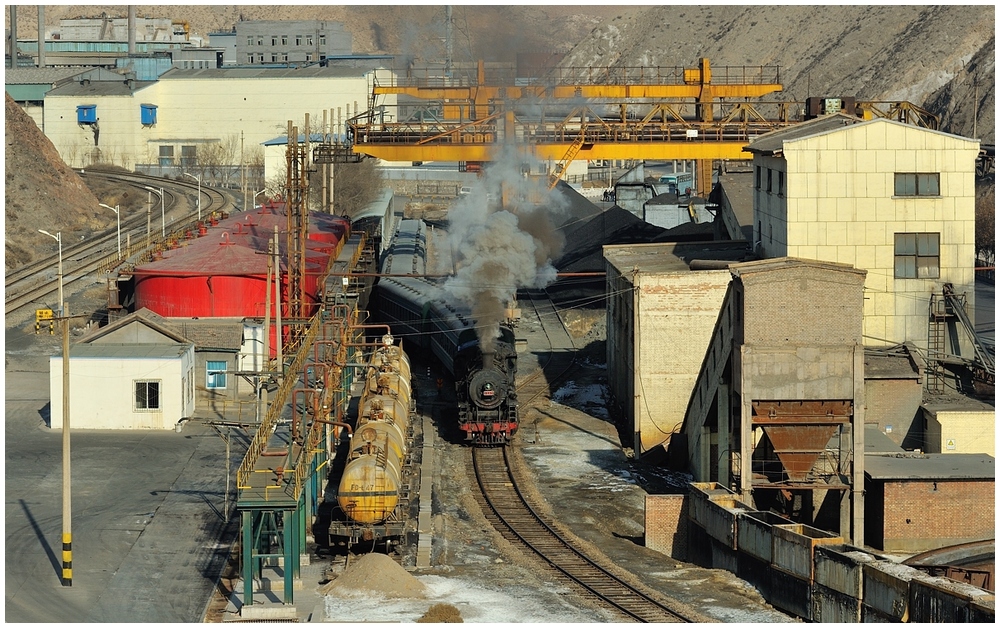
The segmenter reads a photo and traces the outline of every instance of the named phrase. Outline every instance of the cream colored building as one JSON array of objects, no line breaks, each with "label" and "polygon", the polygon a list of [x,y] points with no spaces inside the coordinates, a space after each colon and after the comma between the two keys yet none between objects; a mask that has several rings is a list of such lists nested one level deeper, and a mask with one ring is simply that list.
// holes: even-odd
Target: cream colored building
[{"label": "cream colored building", "polygon": [[[389,70],[315,66],[300,68],[245,68],[188,70],[172,69],[153,82],[107,81],[78,81],[47,92],[44,107],[44,132],[70,167],[84,167],[92,162],[96,147],[100,152],[101,161],[133,170],[139,164],[186,167],[195,165],[197,151],[213,143],[226,146],[234,164],[239,164],[241,147],[247,152],[268,140],[286,133],[289,119],[304,131],[304,117],[310,115],[310,130],[320,132],[325,111],[328,123],[340,120],[342,127],[349,115],[368,110],[373,81],[387,79]],[[78,107],[92,107],[97,124],[78,122],[78,112]],[[395,105],[394,96],[387,96],[376,105]]]},{"label": "cream colored building", "polygon": [[[641,244],[605,246],[603,251],[607,276],[607,364],[612,413],[630,426],[633,438],[632,446],[637,457],[651,453],[667,441],[680,427],[732,278],[724,263],[741,260],[745,253],[745,243],[719,242],[714,243]],[[689,262],[695,259],[723,260],[715,269],[692,271]]]},{"label": "cream colored building", "polygon": [[925,452],[946,454],[963,453],[982,453],[995,457],[995,422],[996,412],[994,407],[976,400],[963,397],[936,399],[922,405],[921,409],[925,423],[924,438]]},{"label": "cream colored building", "polygon": [[980,141],[883,119],[865,121],[838,113],[761,136],[746,148],[754,155],[754,246],[757,253],[769,258],[788,256],[849,264],[867,271],[864,300],[864,343],[868,346],[896,345],[909,340],[926,352],[930,294],[941,294],[943,284],[952,283],[956,294],[967,294],[970,319],[974,316],[974,223],[975,203],[974,172]]}]

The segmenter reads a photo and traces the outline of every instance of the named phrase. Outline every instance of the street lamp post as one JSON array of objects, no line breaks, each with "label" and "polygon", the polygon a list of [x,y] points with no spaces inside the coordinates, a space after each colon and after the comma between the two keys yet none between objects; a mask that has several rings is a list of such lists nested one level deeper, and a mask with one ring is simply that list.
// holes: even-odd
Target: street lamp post
[{"label": "street lamp post", "polygon": [[63,308],[63,265],[62,258],[61,235],[61,231],[54,235],[44,230],[39,229],[38,231],[55,239],[58,244],[58,268],[57,272],[58,282],[58,290],[59,308],[60,316],[64,315]]},{"label": "street lamp post", "polygon": [[[163,188],[159,188],[159,196],[161,203],[161,238],[165,238],[165,203],[164,199]],[[148,191],[155,194],[158,190],[148,187],[144,186]]]},{"label": "street lamp post", "polygon": [[117,220],[117,239],[118,257],[120,260],[122,256],[121,245],[121,238],[120,215],[120,210],[118,205],[112,207],[103,203],[98,204],[103,207],[111,210],[115,212]]},{"label": "street lamp post", "polygon": [[189,173],[184,172],[183,175],[196,179],[198,183],[198,196],[197,200],[198,218],[199,222],[201,219],[201,189],[200,176],[196,176]]}]

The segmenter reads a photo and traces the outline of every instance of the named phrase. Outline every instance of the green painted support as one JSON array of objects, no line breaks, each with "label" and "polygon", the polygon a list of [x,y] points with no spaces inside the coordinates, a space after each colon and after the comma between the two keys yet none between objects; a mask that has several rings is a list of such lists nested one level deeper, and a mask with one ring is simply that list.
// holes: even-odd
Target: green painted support
[{"label": "green painted support", "polygon": [[244,606],[250,606],[253,602],[253,590],[254,568],[252,536],[253,524],[252,511],[244,510],[241,513],[242,543],[242,566],[244,585],[244,598],[243,602]]},{"label": "green painted support", "polygon": [[[302,506],[299,511],[298,522],[298,535],[300,542],[297,549],[300,556],[308,552],[307,527],[307,523],[311,518],[315,501],[313,498],[314,487],[311,478],[306,484]],[[310,468],[315,467],[314,463],[310,463]]]},{"label": "green painted support", "polygon": [[285,511],[286,516],[285,525],[290,524],[285,531],[284,548],[284,604],[294,604],[294,579],[293,575],[294,563],[297,558],[297,548],[294,540],[296,524],[295,517],[297,510]]}]

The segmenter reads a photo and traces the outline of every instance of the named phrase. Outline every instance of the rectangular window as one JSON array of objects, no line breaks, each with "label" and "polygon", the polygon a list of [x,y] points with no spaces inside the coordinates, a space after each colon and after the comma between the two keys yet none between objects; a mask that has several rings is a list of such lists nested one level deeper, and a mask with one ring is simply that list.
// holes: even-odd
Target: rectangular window
[{"label": "rectangular window", "polygon": [[161,382],[158,380],[134,380],[135,402],[135,410],[157,410],[161,408],[160,401],[160,386]]},{"label": "rectangular window", "polygon": [[755,189],[761,189],[762,170],[761,166],[756,166],[755,179]]},{"label": "rectangular window", "polygon": [[288,42],[288,36],[286,35],[282,35],[281,38],[281,45],[283,46],[287,46]]},{"label": "rectangular window", "polygon": [[246,62],[249,64],[252,64],[253,62],[253,55],[251,54],[247,54]]},{"label": "rectangular window", "polygon": [[180,165],[183,167],[189,167],[197,165],[197,147],[192,145],[181,146],[181,154]]},{"label": "rectangular window", "polygon": [[772,169],[768,168],[767,171],[766,192],[770,194],[772,191]]},{"label": "rectangular window", "polygon": [[297,46],[301,46],[301,41],[302,39],[301,35],[296,35],[295,38],[295,45]]},{"label": "rectangular window", "polygon": [[272,47],[277,46],[277,44],[278,40],[276,36],[272,36],[271,39],[271,45]]},{"label": "rectangular window", "polygon": [[271,61],[272,63],[276,63],[278,58],[277,54],[271,54]]},{"label": "rectangular window", "polygon": [[778,196],[784,196],[785,179],[785,175],[784,171],[778,171]]},{"label": "rectangular window", "polygon": [[282,62],[287,62],[288,60],[288,54],[286,53],[282,53],[281,58]]},{"label": "rectangular window", "polygon": [[226,389],[226,372],[227,363],[224,361],[207,361],[206,372],[206,387],[209,389]]},{"label": "rectangular window", "polygon": [[253,46],[253,38],[252,36],[248,36],[247,39],[247,46]]},{"label": "rectangular window", "polygon": [[326,36],[322,34],[320,35],[319,36],[319,45],[322,46],[326,46]]},{"label": "rectangular window", "polygon": [[940,173],[895,173],[895,177],[894,196],[940,196]]},{"label": "rectangular window", "polygon": [[159,166],[174,166],[174,146],[170,145],[161,145],[159,148]]},{"label": "rectangular window", "polygon": [[312,54],[307,53],[305,56],[305,61],[307,62],[311,62],[312,60]]},{"label": "rectangular window", "polygon": [[897,233],[893,235],[895,240],[894,259],[894,278],[910,278],[931,279],[939,277],[940,247],[940,233]]},{"label": "rectangular window", "polygon": [[259,46],[263,46],[264,44],[264,40],[263,36],[258,36],[257,39],[257,45]]},{"label": "rectangular window", "polygon": [[313,36],[311,35],[306,35],[306,45],[308,46],[312,46],[313,44]]}]

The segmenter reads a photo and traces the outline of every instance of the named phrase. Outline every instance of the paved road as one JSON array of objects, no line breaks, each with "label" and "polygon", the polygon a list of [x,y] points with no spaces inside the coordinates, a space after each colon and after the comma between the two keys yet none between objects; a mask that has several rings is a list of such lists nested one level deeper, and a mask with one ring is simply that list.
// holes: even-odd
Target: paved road
[{"label": "paved road", "polygon": [[139,431],[76,431],[72,433],[73,587],[61,587],[62,474],[61,459],[61,432],[48,429],[48,356],[59,352],[58,337],[36,336],[23,327],[6,330],[5,495],[5,620],[11,622],[199,622],[228,550],[219,540],[231,538],[233,526],[223,531],[224,443],[210,427],[188,425],[182,433]]}]

